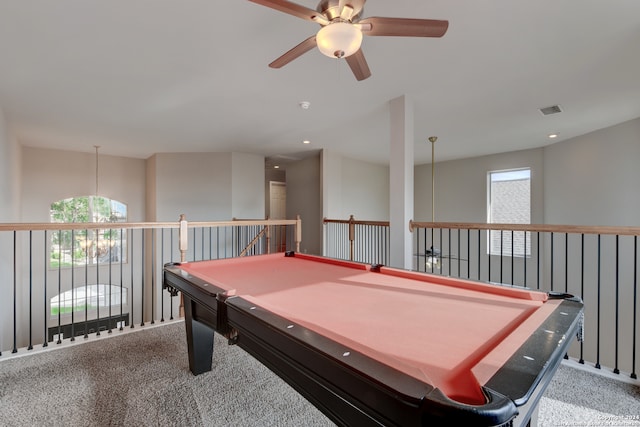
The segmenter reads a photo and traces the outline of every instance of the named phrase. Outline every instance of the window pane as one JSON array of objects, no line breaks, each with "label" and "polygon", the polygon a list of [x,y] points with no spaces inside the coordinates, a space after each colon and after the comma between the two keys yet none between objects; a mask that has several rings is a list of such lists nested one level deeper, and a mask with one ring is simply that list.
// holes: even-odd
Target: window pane
[{"label": "window pane", "polygon": [[[516,224],[530,224],[530,193],[530,169],[520,169],[507,171],[489,172],[489,223]],[[490,234],[490,254],[495,255],[506,255],[523,256],[530,255],[531,239],[530,233],[492,230]]]},{"label": "window pane", "polygon": [[82,196],[61,200],[51,204],[50,211],[51,222],[58,223],[78,223],[82,222],[97,223],[105,223],[105,229],[75,230],[63,230],[51,234],[50,260],[50,266],[55,268],[59,265],[65,267],[114,262],[126,262],[126,230],[114,228],[110,224],[127,221],[127,205],[121,202],[98,196]]}]

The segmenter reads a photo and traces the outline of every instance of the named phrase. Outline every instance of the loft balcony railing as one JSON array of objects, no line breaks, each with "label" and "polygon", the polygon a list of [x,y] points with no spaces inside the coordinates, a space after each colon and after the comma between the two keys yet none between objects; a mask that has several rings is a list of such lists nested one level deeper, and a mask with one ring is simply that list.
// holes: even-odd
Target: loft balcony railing
[{"label": "loft balcony railing", "polygon": [[0,334],[0,357],[16,353],[96,335],[172,320],[180,314],[180,300],[162,291],[162,270],[165,263],[225,258],[300,249],[301,220],[240,220],[209,222],[188,222],[181,216],[180,221],[144,223],[34,223],[0,224]]},{"label": "loft balcony railing", "polygon": [[[640,227],[601,227],[562,225],[541,225],[423,222],[412,222],[408,225],[412,231],[414,248],[413,269],[418,271],[494,283],[500,285],[525,287],[550,292],[563,292],[579,296],[585,304],[585,330],[583,343],[574,343],[568,355],[578,363],[591,365],[598,370],[607,367],[615,374],[623,373],[637,380],[639,319],[638,296],[638,239]],[[358,221],[352,217],[348,220],[324,219],[324,255],[368,263],[389,264],[389,222]]]},{"label": "loft balcony railing", "polygon": [[332,219],[323,218],[324,236],[323,255],[334,258],[345,259],[371,264],[389,265],[390,242],[389,221],[370,221],[356,220],[352,214],[348,220]]}]

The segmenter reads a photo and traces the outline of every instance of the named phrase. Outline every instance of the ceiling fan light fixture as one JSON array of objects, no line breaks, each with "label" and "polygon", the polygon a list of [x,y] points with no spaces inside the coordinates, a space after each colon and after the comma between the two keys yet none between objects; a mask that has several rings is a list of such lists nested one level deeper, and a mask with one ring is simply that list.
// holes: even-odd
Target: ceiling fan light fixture
[{"label": "ceiling fan light fixture", "polygon": [[362,42],[363,36],[362,32],[352,24],[345,22],[335,22],[321,28],[316,35],[316,40],[318,48],[324,55],[334,58],[341,58],[351,56],[359,50]]}]

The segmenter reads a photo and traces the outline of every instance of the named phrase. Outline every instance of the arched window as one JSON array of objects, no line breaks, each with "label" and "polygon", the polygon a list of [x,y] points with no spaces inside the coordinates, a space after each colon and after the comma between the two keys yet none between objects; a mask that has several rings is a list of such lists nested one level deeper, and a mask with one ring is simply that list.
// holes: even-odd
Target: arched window
[{"label": "arched window", "polygon": [[82,286],[62,293],[51,298],[50,302],[51,306],[51,316],[63,315],[71,313],[73,311],[88,311],[93,313],[99,307],[105,309],[110,308],[116,308],[121,306],[126,306],[128,302],[128,288],[115,285],[93,284],[92,285]]},{"label": "arched window", "polygon": [[51,204],[50,211],[51,222],[58,223],[105,223],[105,228],[84,230],[62,230],[51,233],[50,264],[51,268],[90,265],[113,262],[126,262],[126,232],[118,228],[112,228],[115,223],[127,221],[127,205],[121,202],[98,196],[83,196],[60,200]]}]

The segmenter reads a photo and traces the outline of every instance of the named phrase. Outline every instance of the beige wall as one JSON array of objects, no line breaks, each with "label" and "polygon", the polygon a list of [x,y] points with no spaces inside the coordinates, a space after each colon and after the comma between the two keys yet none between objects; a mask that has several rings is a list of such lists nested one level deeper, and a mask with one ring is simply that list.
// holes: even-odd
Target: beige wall
[{"label": "beige wall", "polygon": [[241,219],[261,219],[265,217],[265,199],[264,182],[265,178],[264,163],[264,157],[262,156],[244,153],[234,153],[232,155],[232,174],[231,178],[232,190],[232,194],[231,217]]},{"label": "beige wall", "polygon": [[546,223],[588,225],[640,226],[640,192],[638,188],[640,181],[640,118],[556,144],[544,148],[544,186],[545,198],[544,215]]},{"label": "beige wall", "polygon": [[155,202],[156,221],[177,221],[180,214],[185,214],[188,221],[211,221],[228,220],[234,217],[241,218],[264,218],[264,157],[241,153],[163,153],[152,156],[148,161],[154,171],[148,187],[155,193],[148,199]]},{"label": "beige wall", "polygon": [[359,220],[388,220],[390,208],[389,199],[389,170],[388,166],[370,163],[342,156],[327,150],[321,152],[323,207],[323,216],[332,219],[348,219],[352,215]]},{"label": "beige wall", "polygon": [[14,222],[19,220],[19,215],[21,178],[20,173],[21,149],[14,134],[11,131],[5,121],[4,113],[0,107],[0,222]]},{"label": "beige wall", "polygon": [[[63,199],[78,196],[94,195],[96,191],[96,163],[95,152],[84,153],[28,147],[23,147],[22,176],[23,181],[22,192],[22,222],[50,222],[49,211],[51,203]],[[145,193],[146,189],[145,160],[99,154],[99,195],[125,203],[128,209],[128,221],[139,222],[145,220]]]},{"label": "beige wall", "polygon": [[[540,223],[544,221],[544,187],[543,183],[544,167],[544,149],[540,148],[444,162],[435,162],[435,221],[466,222],[487,222],[487,174],[492,171],[510,169],[531,168],[531,204],[532,208],[531,219],[532,223]],[[416,165],[414,186],[415,200],[415,221],[431,221],[432,207],[431,164]]]}]

